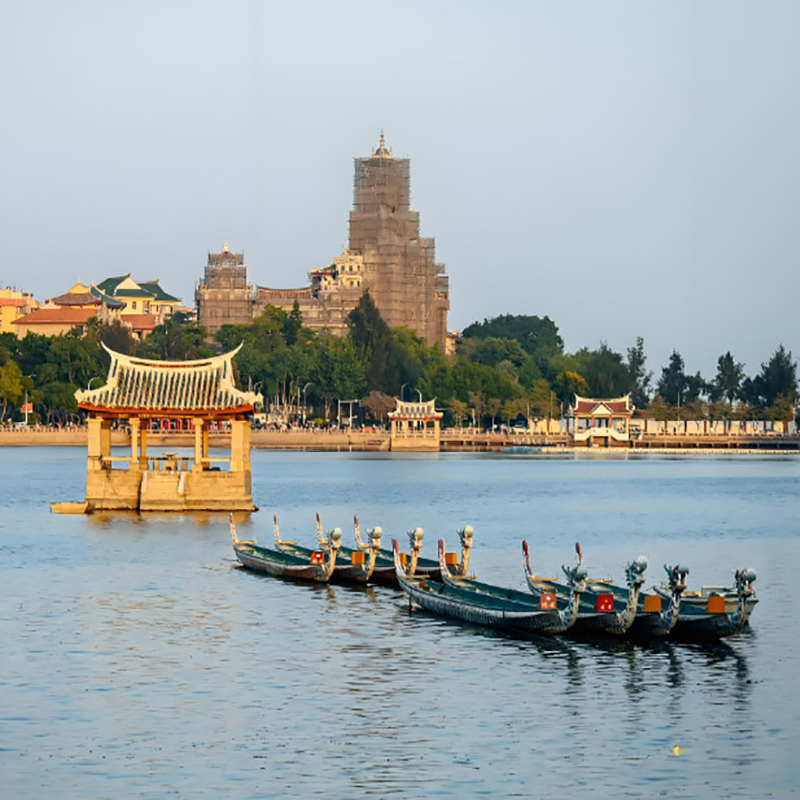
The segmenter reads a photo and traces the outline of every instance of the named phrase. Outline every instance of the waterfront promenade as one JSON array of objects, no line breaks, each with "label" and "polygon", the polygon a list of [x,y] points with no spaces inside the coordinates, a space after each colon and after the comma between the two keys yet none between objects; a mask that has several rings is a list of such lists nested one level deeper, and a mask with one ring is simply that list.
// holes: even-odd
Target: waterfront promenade
[{"label": "waterfront promenade", "polygon": [[[712,451],[800,453],[800,436],[775,433],[747,434],[688,434],[664,433],[648,434],[616,448],[575,447],[567,434],[489,433],[472,429],[446,429],[441,432],[440,450],[444,452],[467,452],[500,451],[510,448],[542,448],[544,452],[654,452],[658,451],[696,453]],[[251,445],[253,449],[320,450],[338,451],[389,451],[389,432],[380,430],[365,429],[331,430],[252,430]],[[0,430],[0,446],[87,446],[87,427],[74,427],[61,429],[35,428]],[[147,449],[194,447],[194,437],[189,432],[148,432]],[[111,447],[130,447],[130,437],[125,429],[111,432]],[[227,435],[210,433],[210,447],[227,447]]]}]

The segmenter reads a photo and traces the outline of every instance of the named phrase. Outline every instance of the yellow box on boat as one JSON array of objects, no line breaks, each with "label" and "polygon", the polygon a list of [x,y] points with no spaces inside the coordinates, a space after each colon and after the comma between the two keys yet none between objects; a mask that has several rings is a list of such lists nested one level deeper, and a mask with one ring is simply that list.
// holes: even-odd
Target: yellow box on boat
[{"label": "yellow box on boat", "polygon": [[353,550],[351,556],[351,563],[355,565],[358,564],[365,564],[365,555],[363,551]]},{"label": "yellow box on boat", "polygon": [[661,596],[656,595],[644,595],[644,612],[660,612],[662,608]]},{"label": "yellow box on boat", "polygon": [[724,597],[717,595],[713,595],[708,598],[707,605],[707,613],[725,613],[725,601]]},{"label": "yellow box on boat", "polygon": [[445,564],[448,566],[456,565],[458,562],[458,557],[457,553],[450,552],[445,554]]}]

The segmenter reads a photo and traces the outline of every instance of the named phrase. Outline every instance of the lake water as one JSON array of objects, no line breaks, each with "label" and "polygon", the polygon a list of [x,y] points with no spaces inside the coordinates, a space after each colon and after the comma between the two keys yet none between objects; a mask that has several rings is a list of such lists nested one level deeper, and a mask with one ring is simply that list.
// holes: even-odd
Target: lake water
[{"label": "lake water", "polygon": [[433,556],[440,535],[456,550],[455,528],[471,523],[476,533],[471,566],[482,580],[525,589],[519,541],[529,539],[536,571],[555,574],[580,540],[592,576],[622,578],[622,564],[642,552],[649,558],[648,585],[661,579],[664,562],[690,565],[689,585],[730,582],[732,568],[753,566],[760,600],[749,629],[716,645],[593,643],[564,638],[525,640],[451,623],[408,608],[402,594],[392,589],[297,585],[248,573],[234,561],[225,515],[52,516],[47,502],[82,499],[85,486],[85,450],[76,448],[0,448],[0,567],[4,590],[0,616],[0,765],[3,797],[149,798],[372,797],[598,797],[741,798],[791,796],[800,776],[796,753],[800,728],[798,616],[794,606],[800,561],[800,458],[545,458],[528,455],[406,455],[253,451],[254,494],[261,511],[239,522],[239,536],[270,543],[272,513],[278,512],[283,536],[313,545],[316,510],[327,528],[339,525],[352,545],[352,515],[359,514],[363,529],[380,524],[388,542],[416,525],[427,531],[422,555]]}]

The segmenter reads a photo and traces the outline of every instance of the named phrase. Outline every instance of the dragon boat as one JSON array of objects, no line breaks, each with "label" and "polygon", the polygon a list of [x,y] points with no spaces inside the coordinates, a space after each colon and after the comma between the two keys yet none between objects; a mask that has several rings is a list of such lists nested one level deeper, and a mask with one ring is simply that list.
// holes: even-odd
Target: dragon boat
[{"label": "dragon boat", "polygon": [[304,581],[328,582],[334,571],[341,533],[331,534],[331,544],[328,551],[309,551],[309,556],[299,556],[259,546],[255,540],[243,541],[238,539],[232,513],[230,518],[230,532],[234,551],[237,558],[244,567],[268,575]]},{"label": "dragon boat", "polygon": [[578,597],[584,586],[585,572],[579,565],[567,574],[573,584],[573,596],[569,604],[559,605],[556,595],[544,595],[537,600],[527,593],[450,576],[444,557],[444,541],[440,539],[439,548],[442,575],[448,579],[441,582],[422,576],[409,574],[401,563],[398,543],[396,539],[392,543],[398,582],[412,604],[435,614],[473,624],[517,632],[540,634],[554,634],[564,632],[573,622],[577,615]]},{"label": "dragon boat", "polygon": [[[360,550],[352,550],[340,545],[333,573],[330,579],[332,582],[353,583],[365,583],[370,580],[375,566],[377,554],[379,550],[382,533],[380,526],[370,530],[370,541],[367,552]],[[277,513],[273,518],[275,547],[281,552],[302,558],[310,558],[315,551],[301,546],[297,542],[282,540],[280,534]],[[325,545],[323,549],[328,549],[330,541],[334,540],[341,541],[342,533],[340,529],[336,528],[328,532],[328,538],[323,538],[320,517],[317,513],[318,540]]]},{"label": "dragon boat", "polygon": [[[410,554],[400,553],[401,561],[409,574],[431,578],[441,582],[441,572],[439,561],[422,558],[420,554],[424,533],[420,527],[407,532],[410,548]],[[466,576],[469,566],[470,553],[474,532],[472,526],[468,525],[458,531],[461,547],[460,561],[456,553],[448,553],[446,557],[450,564],[454,573],[461,576]],[[373,582],[398,586],[392,550],[380,549],[377,555],[372,577]],[[371,546],[362,540],[359,519],[354,516],[354,532],[358,549],[364,551]],[[325,546],[325,541],[321,534],[321,526],[318,525],[318,534],[321,546]]]},{"label": "dragon boat", "polygon": [[664,594],[639,594],[638,606],[635,619],[630,631],[632,636],[640,638],[664,637],[670,634],[677,622],[683,594],[686,587],[685,579],[689,571],[688,567],[681,565],[663,565],[667,575],[667,581],[664,585]]},{"label": "dragon boat", "polygon": [[[627,587],[614,586],[610,581],[587,581],[587,586],[580,599],[577,619],[572,631],[581,634],[595,634],[624,635],[631,627],[636,619],[640,590],[644,582],[644,572],[647,567],[647,559],[643,556],[639,556],[626,566],[626,577]],[[522,546],[528,590],[536,596],[547,594],[554,594],[563,600],[569,596],[571,588],[550,578],[536,577],[531,570],[528,543],[523,540]],[[582,551],[579,543],[575,543],[578,565],[582,565]]]},{"label": "dragon boat", "polygon": [[[714,587],[704,587],[698,592],[683,594],[673,633],[676,638],[712,638],[728,636],[741,630],[747,623],[757,600],[752,584],[756,579],[756,572],[750,567],[734,571],[734,588]],[[667,591],[664,586],[656,586],[653,590],[663,597]]]}]

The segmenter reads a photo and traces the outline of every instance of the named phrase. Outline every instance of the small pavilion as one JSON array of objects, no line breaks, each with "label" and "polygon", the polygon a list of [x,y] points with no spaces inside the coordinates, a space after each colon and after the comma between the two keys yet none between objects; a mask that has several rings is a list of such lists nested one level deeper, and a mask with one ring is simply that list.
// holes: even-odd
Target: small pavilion
[{"label": "small pavilion", "polygon": [[592,399],[575,395],[575,403],[570,407],[567,417],[567,430],[571,434],[574,443],[596,444],[602,446],[627,446],[630,439],[630,419],[634,409],[630,401],[630,393],[620,397],[609,399]]},{"label": "small pavilion", "polygon": [[406,402],[398,400],[395,410],[388,414],[391,424],[390,447],[391,451],[438,451],[440,447],[440,421],[443,414],[435,410],[435,399],[425,402]]},{"label": "small pavilion", "polygon": [[[254,511],[250,463],[250,418],[256,404],[263,402],[262,395],[238,390],[234,387],[232,359],[239,349],[216,357],[182,362],[145,360],[114,352],[103,345],[111,359],[106,385],[99,388],[75,393],[78,407],[89,413],[86,510],[186,511],[191,510]],[[185,419],[194,430],[194,457],[168,453],[152,456],[147,450],[147,432],[151,419]],[[131,451],[129,456],[113,456],[111,452],[111,426],[125,420],[130,428]],[[208,431],[212,428],[230,433],[230,453],[228,457],[210,457]]]}]

